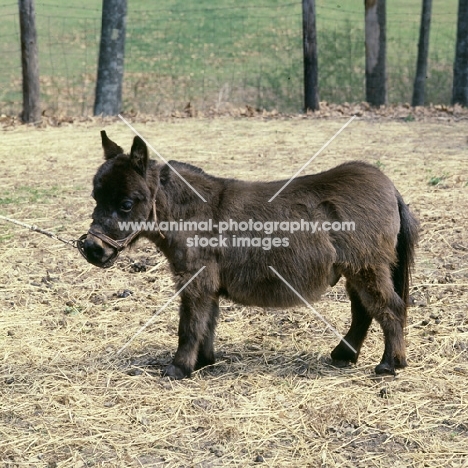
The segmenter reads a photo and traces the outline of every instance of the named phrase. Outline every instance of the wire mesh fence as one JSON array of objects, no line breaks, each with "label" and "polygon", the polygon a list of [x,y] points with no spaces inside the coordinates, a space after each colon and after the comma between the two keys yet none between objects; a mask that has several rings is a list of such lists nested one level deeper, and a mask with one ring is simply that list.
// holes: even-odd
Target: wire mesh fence
[{"label": "wire mesh fence", "polygon": [[[222,111],[232,106],[250,106],[289,112],[301,111],[303,104],[302,27],[301,2],[249,0],[235,4],[221,1],[214,6],[206,6],[205,2],[183,2],[184,7],[155,5],[145,7],[145,2],[130,2],[128,11],[123,100],[123,110],[163,115],[183,108],[189,103],[195,109]],[[102,10],[92,2],[74,1],[63,4],[54,4],[38,1],[36,5],[42,106],[46,113],[89,115],[93,109]],[[342,8],[323,1],[317,1],[317,15],[320,99],[332,102],[359,102],[365,99],[364,1],[351,1]],[[387,45],[388,97],[389,103],[410,102],[415,71],[420,15],[420,1],[387,3]],[[451,99],[457,11],[456,0],[448,0],[441,6],[434,5],[426,89],[426,103],[449,104]],[[21,112],[21,67],[18,10],[17,3],[0,4],[0,54],[0,113],[13,114]]]}]

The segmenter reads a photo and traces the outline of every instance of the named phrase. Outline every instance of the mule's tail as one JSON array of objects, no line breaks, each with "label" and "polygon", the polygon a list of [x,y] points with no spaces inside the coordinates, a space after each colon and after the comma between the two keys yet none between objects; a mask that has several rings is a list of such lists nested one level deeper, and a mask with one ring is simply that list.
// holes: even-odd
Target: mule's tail
[{"label": "mule's tail", "polygon": [[405,311],[409,300],[409,284],[411,276],[411,271],[414,261],[415,248],[419,237],[419,224],[417,220],[412,214],[400,194],[397,191],[397,197],[400,220],[400,230],[398,234],[396,250],[397,252],[397,263],[393,269],[392,276],[395,290],[405,303]]}]

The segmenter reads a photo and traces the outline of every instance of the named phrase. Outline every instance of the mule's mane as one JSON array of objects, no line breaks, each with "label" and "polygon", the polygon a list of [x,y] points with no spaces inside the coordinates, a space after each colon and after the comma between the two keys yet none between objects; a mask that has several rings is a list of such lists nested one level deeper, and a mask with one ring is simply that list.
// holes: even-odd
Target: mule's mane
[{"label": "mule's mane", "polygon": [[188,163],[176,161],[177,160],[170,160],[168,165],[178,168],[184,169],[184,168],[196,173],[204,175],[209,177],[213,177],[205,172],[204,170],[198,167]]},{"label": "mule's mane", "polygon": [[180,162],[175,160],[171,160],[166,164],[162,165],[160,170],[160,174],[161,180],[168,179],[172,177],[173,169],[181,174],[186,174],[184,175],[192,174],[198,178],[200,177],[206,181],[218,181],[223,180],[220,178],[207,173],[202,169],[198,167],[184,162]]}]

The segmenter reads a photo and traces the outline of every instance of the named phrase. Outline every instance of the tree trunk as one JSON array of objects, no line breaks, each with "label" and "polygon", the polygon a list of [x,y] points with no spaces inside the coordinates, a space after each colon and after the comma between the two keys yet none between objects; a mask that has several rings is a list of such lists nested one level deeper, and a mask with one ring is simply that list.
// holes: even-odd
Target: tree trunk
[{"label": "tree trunk", "polygon": [[365,0],[365,39],[366,61],[366,101],[374,106],[378,106],[386,104],[387,100],[386,81],[386,4],[385,0]]},{"label": "tree trunk", "polygon": [[94,115],[116,115],[121,111],[122,97],[122,86],[124,66],[125,32],[127,8],[127,0],[103,0],[101,37],[100,46]]},{"label": "tree trunk", "polygon": [[452,101],[453,104],[460,104],[466,107],[468,106],[468,0],[459,0],[456,51],[455,56]]},{"label": "tree trunk", "polygon": [[412,104],[413,107],[418,106],[423,106],[425,103],[425,85],[427,77],[427,64],[429,45],[429,41],[431,17],[432,0],[423,0],[422,5],[421,21],[418,48],[418,52],[416,72],[413,91]]},{"label": "tree trunk", "polygon": [[35,4],[34,0],[19,0],[19,13],[21,41],[22,77],[23,102],[22,121],[30,123],[37,122],[41,119],[39,73],[38,58],[37,36],[35,22]]},{"label": "tree trunk", "polygon": [[302,0],[303,16],[303,43],[304,65],[304,107],[306,112],[309,110],[319,110],[318,75],[318,70],[316,22],[316,15],[315,0]]}]

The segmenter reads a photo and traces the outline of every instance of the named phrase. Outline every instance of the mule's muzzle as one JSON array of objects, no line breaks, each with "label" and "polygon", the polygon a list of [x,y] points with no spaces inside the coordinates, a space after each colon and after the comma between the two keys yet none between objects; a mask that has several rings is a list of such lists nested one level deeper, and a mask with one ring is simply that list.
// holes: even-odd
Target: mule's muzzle
[{"label": "mule's muzzle", "polygon": [[88,233],[81,236],[77,242],[77,247],[82,256],[90,263],[101,268],[108,268],[113,265],[119,254],[122,249],[116,247],[108,244],[97,236],[96,233],[89,231]]}]

